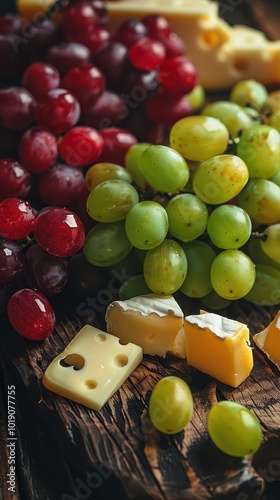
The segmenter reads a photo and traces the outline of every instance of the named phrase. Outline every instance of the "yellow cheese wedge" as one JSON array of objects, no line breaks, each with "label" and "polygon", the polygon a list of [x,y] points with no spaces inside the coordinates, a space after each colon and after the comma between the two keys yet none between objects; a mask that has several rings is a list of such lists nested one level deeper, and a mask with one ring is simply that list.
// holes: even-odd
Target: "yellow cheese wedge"
[{"label": "yellow cheese wedge", "polygon": [[253,356],[249,341],[249,330],[246,325],[235,320],[229,319],[214,313],[203,313],[198,315],[190,315],[185,317],[186,357],[188,364],[193,367],[232,387],[238,387],[249,375],[253,367]]},{"label": "yellow cheese wedge", "polygon": [[185,346],[182,340],[182,333],[184,326],[184,314],[173,296],[167,297],[158,297],[152,294],[148,295],[139,296],[123,301],[115,301],[110,304],[107,309],[105,318],[108,332],[120,338],[123,343],[131,342],[140,346],[145,354],[164,356],[169,352],[174,355],[185,358]]},{"label": "yellow cheese wedge", "polygon": [[142,350],[139,346],[131,344],[121,345],[118,338],[89,325],[85,325],[68,345],[63,352],[54,359],[45,371],[43,378],[43,383],[46,388],[60,395],[82,404],[95,410],[99,410],[120,387],[140,363],[143,356]]},{"label": "yellow cheese wedge", "polygon": [[272,322],[262,331],[254,335],[253,339],[256,344],[267,356],[277,367],[280,371],[280,312],[279,310]]},{"label": "yellow cheese wedge", "polygon": [[184,41],[186,46],[186,55],[190,58],[197,68],[202,86],[208,90],[220,90],[230,88],[237,82],[243,79],[251,78],[268,85],[280,83],[280,41],[269,41],[262,32],[242,25],[231,26],[218,15],[219,3],[209,0],[121,0],[119,1],[108,1],[107,5],[110,16],[109,30],[114,33],[121,21],[130,17],[141,17],[148,14],[157,13],[164,15],[169,21],[172,31],[176,32]]},{"label": "yellow cheese wedge", "polygon": [[55,0],[17,0],[16,2],[17,12],[22,16],[27,19],[31,21],[35,21],[40,18],[45,11],[55,3]]}]

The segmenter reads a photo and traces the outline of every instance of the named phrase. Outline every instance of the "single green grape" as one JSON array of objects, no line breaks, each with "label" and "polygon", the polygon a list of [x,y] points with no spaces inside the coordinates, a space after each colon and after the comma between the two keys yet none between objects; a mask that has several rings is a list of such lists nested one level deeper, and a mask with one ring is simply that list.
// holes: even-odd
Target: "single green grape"
[{"label": "single green grape", "polygon": [[169,232],[176,238],[184,242],[194,240],[203,234],[206,228],[208,217],[208,211],[204,202],[195,195],[190,193],[182,193],[170,199],[166,207],[169,223]]},{"label": "single green grape", "polygon": [[272,306],[276,305],[280,303],[280,271],[274,267],[270,265],[256,263],[256,279],[254,285],[245,298],[247,300],[255,305],[268,306]]},{"label": "single green grape", "polygon": [[97,163],[91,166],[87,171],[85,175],[86,188],[90,191],[99,184],[105,181],[117,179],[131,183],[132,179],[130,174],[124,167],[117,164],[111,163],[102,163]]},{"label": "single green grape", "polygon": [[175,193],[184,187],[188,181],[189,177],[189,169],[186,161],[180,153],[170,147],[161,145],[152,145],[145,149],[140,156],[138,164],[139,165],[139,169],[146,181],[154,190],[166,193]]},{"label": "single green grape", "polygon": [[152,391],[149,403],[149,416],[155,428],[165,434],[175,434],[181,432],[188,424],[192,418],[193,410],[193,397],[190,389],[187,383],[182,379],[176,376],[166,376],[159,380]]},{"label": "single green grape", "polygon": [[186,277],[188,268],[187,258],[185,253],[181,246],[175,241],[166,238],[160,245],[155,248],[148,251],[145,257],[143,271],[146,283],[149,289],[156,294],[161,295],[171,295],[181,287]]},{"label": "single green grape", "polygon": [[201,163],[198,167],[194,174],[193,181],[193,188],[196,195],[206,203],[214,205],[228,202],[240,193],[248,181],[249,175],[248,169],[244,161],[236,155],[228,154],[215,156]]},{"label": "single green grape", "polygon": [[269,226],[265,229],[263,234],[265,239],[261,239],[261,244],[264,251],[272,260],[280,264],[280,223]]},{"label": "single green grape", "polygon": [[225,299],[219,295],[212,289],[208,294],[200,298],[200,301],[207,309],[218,310],[224,309],[230,305],[232,301]]},{"label": "single green grape", "polygon": [[275,128],[262,124],[258,124],[251,127],[243,132],[237,145],[236,151],[238,156],[243,159],[247,166],[249,171],[249,175],[252,179],[256,177],[265,179],[271,177],[279,171],[280,167],[280,134]]},{"label": "single green grape", "polygon": [[190,93],[189,92],[186,96],[192,107],[194,111],[196,111],[200,109],[203,105],[205,101],[205,92],[203,87],[199,84],[197,84]]},{"label": "single green grape", "polygon": [[180,289],[183,294],[189,297],[198,298],[205,296],[212,290],[212,286],[210,276],[210,272],[211,266],[216,256],[216,254],[212,247],[206,243],[198,240],[194,241],[191,241],[187,243],[183,243],[182,247],[186,254],[188,263],[188,270],[187,275]]},{"label": "single green grape", "polygon": [[223,452],[231,456],[238,457],[244,457],[255,453],[260,447],[262,440],[262,430],[259,422],[256,416],[249,409],[242,405],[233,401],[219,401],[213,405],[208,413],[207,426],[210,437],[216,446]]},{"label": "single green grape", "polygon": [[217,207],[210,213],[207,224],[207,232],[213,244],[217,247],[223,249],[236,249],[241,247],[249,240],[252,229],[252,223],[250,218],[246,211],[236,205],[225,204]]},{"label": "single green grape", "polygon": [[122,284],[119,290],[119,300],[125,300],[129,299],[133,297],[144,295],[151,293],[151,291],[148,287],[145,281],[144,276],[143,274],[138,274],[140,275],[133,276],[126,281]]},{"label": "single green grape", "polygon": [[196,116],[191,116],[180,119],[171,127],[169,139],[171,147],[180,153],[184,158],[196,161],[203,161],[225,152],[227,148],[229,137],[229,132],[223,123],[219,120],[212,117],[198,115]]},{"label": "single green grape", "polygon": [[132,245],[141,250],[149,250],[159,245],[164,239],[168,231],[168,218],[166,210],[157,202],[145,200],[138,203],[132,207],[127,216],[125,222],[126,234]]},{"label": "single green grape", "polygon": [[253,121],[244,108],[233,102],[227,101],[216,101],[205,106],[202,111],[202,115],[211,116],[220,120],[226,127],[231,136],[235,138],[239,136],[240,131],[247,129],[253,125]]},{"label": "single green grape", "polygon": [[132,246],[126,235],[124,221],[118,221],[120,222],[108,223],[97,223],[86,235],[83,251],[86,260],[92,264],[101,267],[106,267],[111,266],[122,260],[131,251]]},{"label": "single green grape", "polygon": [[139,169],[139,159],[142,153],[148,147],[152,145],[151,143],[142,142],[136,143],[129,148],[125,155],[124,164],[131,176],[136,185],[141,189],[144,190],[147,188],[147,182],[143,176]]},{"label": "single green grape", "polygon": [[259,82],[253,79],[247,79],[239,82],[235,84],[231,90],[229,100],[241,106],[250,106],[261,110],[265,104],[267,100],[269,95],[267,90],[265,86]]},{"label": "single green grape", "polygon": [[99,222],[107,223],[116,222],[125,219],[131,208],[137,204],[139,200],[139,195],[135,188],[130,184],[121,180],[108,180],[110,181],[105,181],[93,188],[87,199],[87,211],[91,218]]},{"label": "single green grape", "polygon": [[255,264],[266,264],[270,266],[274,267],[280,271],[280,263],[278,263],[269,257],[264,251],[262,247],[261,240],[260,238],[256,237],[253,235],[250,239],[247,244],[247,252]]},{"label": "single green grape", "polygon": [[249,215],[252,220],[259,224],[275,224],[279,222],[280,218],[280,187],[269,179],[254,178],[249,180],[247,184],[237,197],[238,203]]},{"label": "single green grape", "polygon": [[236,300],[241,298],[248,294],[254,284],[256,277],[255,265],[248,255],[241,251],[232,249],[234,250],[224,250],[216,256],[212,264],[210,273],[211,281],[214,290],[222,297],[229,300]]}]

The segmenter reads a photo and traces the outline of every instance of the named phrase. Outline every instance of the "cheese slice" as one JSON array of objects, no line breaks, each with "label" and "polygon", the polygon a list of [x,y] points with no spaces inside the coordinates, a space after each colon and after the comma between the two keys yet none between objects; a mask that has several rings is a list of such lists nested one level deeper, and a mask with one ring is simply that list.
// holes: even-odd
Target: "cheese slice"
[{"label": "cheese slice", "polygon": [[266,355],[277,367],[280,371],[280,312],[279,310],[272,322],[261,332],[254,335],[253,339],[256,344]]},{"label": "cheese slice", "polygon": [[229,319],[214,313],[202,313],[198,315],[190,315],[185,317],[186,358],[189,365],[232,387],[238,387],[249,375],[253,367],[253,356],[249,341],[249,330],[246,325],[235,320]]},{"label": "cheese slice", "polygon": [[226,21],[219,17],[219,3],[209,0],[121,0],[119,1],[107,1],[107,6],[110,16],[109,29],[114,34],[117,27],[123,20],[132,17],[140,18],[149,14],[162,14],[169,21],[171,30],[175,32],[184,40],[186,48],[186,54],[197,67],[201,85],[207,90],[217,90],[228,89],[241,80],[251,78],[268,85],[280,83],[280,41],[269,41],[261,31],[241,25],[230,26]]},{"label": "cheese slice", "polygon": [[118,338],[89,325],[85,325],[68,345],[63,352],[54,359],[45,371],[43,378],[43,383],[46,388],[58,394],[98,411],[120,387],[140,363],[143,357],[142,349],[138,346],[133,344],[121,345]]},{"label": "cheese slice", "polygon": [[164,356],[169,352],[180,357],[185,357],[185,347],[182,341],[182,329],[184,325],[184,314],[173,296],[165,297],[159,297],[153,294],[148,294],[121,301],[115,301],[110,304],[107,309],[105,318],[108,332],[120,338],[122,343],[132,342],[140,346],[145,354]]}]

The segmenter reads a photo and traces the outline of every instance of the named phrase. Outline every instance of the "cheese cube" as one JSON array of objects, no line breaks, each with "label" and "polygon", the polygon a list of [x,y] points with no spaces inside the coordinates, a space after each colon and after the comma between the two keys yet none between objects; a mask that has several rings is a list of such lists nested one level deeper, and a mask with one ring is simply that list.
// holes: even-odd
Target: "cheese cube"
[{"label": "cheese cube", "polygon": [[272,322],[261,332],[254,335],[253,339],[256,344],[266,355],[277,367],[280,371],[280,312],[279,310]]},{"label": "cheese cube", "polygon": [[228,89],[241,80],[251,78],[268,85],[280,83],[280,41],[269,41],[261,31],[241,25],[231,26],[219,16],[219,3],[209,0],[176,0],[172,1],[154,0],[121,0],[107,2],[110,19],[109,27],[113,34],[122,20],[132,17],[141,17],[148,14],[162,14],[169,21],[171,30],[175,32],[184,40],[186,48],[186,55],[190,58],[197,68],[201,85],[208,90]]},{"label": "cheese cube", "polygon": [[[184,345],[180,340],[184,323],[184,314],[173,296],[165,297],[159,297],[153,294],[149,294],[131,298],[123,301],[115,301],[110,304],[107,309],[105,318],[108,332],[120,338],[123,343],[132,342],[142,347],[144,354],[164,356],[170,351],[175,355],[185,358],[185,350]],[[178,334],[178,340],[175,340]]]},{"label": "cheese cube", "polygon": [[238,387],[249,375],[253,367],[253,357],[252,350],[249,343],[249,330],[247,326],[235,320],[229,319],[214,313],[205,313],[197,315],[190,315],[185,317],[186,356],[188,364],[193,367],[232,387]]},{"label": "cheese cube", "polygon": [[120,387],[139,364],[143,357],[142,349],[138,346],[133,344],[121,345],[118,338],[89,325],[85,325],[68,345],[65,350],[54,359],[45,371],[43,378],[43,383],[46,388],[56,393],[98,411]]}]

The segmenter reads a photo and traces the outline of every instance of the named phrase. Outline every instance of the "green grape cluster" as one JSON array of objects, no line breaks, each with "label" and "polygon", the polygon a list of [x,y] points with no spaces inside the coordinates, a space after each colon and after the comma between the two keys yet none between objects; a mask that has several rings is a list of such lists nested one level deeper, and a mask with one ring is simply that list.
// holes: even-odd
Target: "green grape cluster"
[{"label": "green grape cluster", "polygon": [[179,291],[188,297],[200,299],[204,306],[217,310],[243,298],[257,305],[275,305],[280,303],[280,136],[279,129],[272,123],[280,112],[280,91],[269,94],[263,85],[253,80],[246,80],[233,87],[228,100],[218,101],[205,105],[200,114],[180,119],[169,129],[169,145],[138,143],[131,146],[126,155],[124,165],[94,164],[86,173],[88,192],[87,209],[95,224],[88,234],[84,246],[84,254],[87,260],[96,266],[109,267],[126,263],[126,259],[135,260],[135,271],[121,287],[120,297],[125,298],[150,292],[160,295],[169,295]]}]

